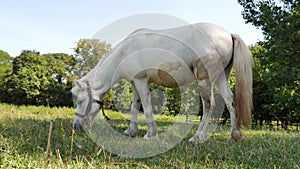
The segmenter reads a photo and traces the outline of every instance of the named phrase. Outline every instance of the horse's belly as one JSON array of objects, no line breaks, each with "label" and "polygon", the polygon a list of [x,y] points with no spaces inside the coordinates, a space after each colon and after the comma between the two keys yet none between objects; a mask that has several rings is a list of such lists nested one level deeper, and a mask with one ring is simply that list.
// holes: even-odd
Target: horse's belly
[{"label": "horse's belly", "polygon": [[151,73],[148,73],[149,79],[149,80],[151,83],[155,83],[166,87],[176,87],[184,85],[191,82],[195,80],[195,78],[192,72],[187,65],[183,64],[181,63],[183,62],[166,62],[162,64],[161,64],[157,70],[151,71]]},{"label": "horse's belly", "polygon": [[183,78],[179,79],[176,79],[168,74],[167,73],[158,71],[160,75],[156,76],[154,76],[150,77],[149,82],[152,83],[158,84],[163,86],[172,88],[184,85],[192,81],[192,79]]}]

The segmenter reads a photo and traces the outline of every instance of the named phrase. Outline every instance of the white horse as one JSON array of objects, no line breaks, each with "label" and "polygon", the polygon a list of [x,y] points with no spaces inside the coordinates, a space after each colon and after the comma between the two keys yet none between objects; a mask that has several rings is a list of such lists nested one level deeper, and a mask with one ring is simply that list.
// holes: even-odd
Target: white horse
[{"label": "white horse", "polygon": [[[103,101],[104,96],[111,88],[116,83],[121,79],[125,79],[133,85],[134,91],[134,96],[131,108],[132,116],[128,129],[124,131],[124,134],[134,136],[138,129],[138,113],[142,105],[148,126],[148,130],[144,138],[147,139],[156,138],[158,134],[154,119],[150,96],[149,83],[156,83],[168,87],[174,87],[184,85],[197,80],[203,104],[203,115],[197,131],[193,137],[188,141],[193,142],[203,142],[207,136],[208,126],[212,111],[216,104],[214,100],[213,89],[214,84],[218,89],[225,102],[230,114],[232,130],[231,131],[231,139],[237,140],[241,139],[240,125],[249,126],[251,122],[252,102],[252,65],[253,59],[249,49],[238,35],[231,34],[216,25],[205,23],[201,23],[165,30],[157,30],[141,29],[137,30],[131,34],[124,40],[108,55],[101,59],[97,66],[86,75],[76,82],[72,92],[78,98],[77,103],[77,111],[73,126],[79,127],[88,123],[90,119],[93,119],[103,105]],[[236,75],[236,87],[234,96],[228,84],[228,78],[233,65],[235,67]]]}]

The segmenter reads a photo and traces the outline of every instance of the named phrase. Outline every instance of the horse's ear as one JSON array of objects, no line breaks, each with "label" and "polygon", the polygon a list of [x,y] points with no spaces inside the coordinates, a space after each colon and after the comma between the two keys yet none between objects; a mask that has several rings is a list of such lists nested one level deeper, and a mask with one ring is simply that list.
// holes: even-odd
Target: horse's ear
[{"label": "horse's ear", "polygon": [[76,79],[75,83],[82,91],[84,87],[83,83],[77,80]]}]

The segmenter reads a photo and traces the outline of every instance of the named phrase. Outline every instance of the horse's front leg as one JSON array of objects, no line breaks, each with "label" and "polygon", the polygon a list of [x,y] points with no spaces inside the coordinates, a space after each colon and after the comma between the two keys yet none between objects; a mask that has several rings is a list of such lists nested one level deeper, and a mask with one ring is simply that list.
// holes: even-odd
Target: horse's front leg
[{"label": "horse's front leg", "polygon": [[141,105],[141,101],[138,93],[134,87],[133,90],[133,95],[134,93],[133,101],[131,107],[131,111],[132,115],[130,124],[128,128],[124,132],[124,134],[129,136],[134,137],[138,130],[138,115]]},{"label": "horse's front leg", "polygon": [[154,122],[153,111],[151,101],[150,91],[149,87],[149,83],[146,77],[143,79],[135,79],[133,80],[135,88],[137,92],[140,97],[144,112],[144,113],[146,117],[146,122],[148,126],[148,130],[144,138],[145,139],[149,140],[150,139],[156,139],[158,135],[155,120]]}]

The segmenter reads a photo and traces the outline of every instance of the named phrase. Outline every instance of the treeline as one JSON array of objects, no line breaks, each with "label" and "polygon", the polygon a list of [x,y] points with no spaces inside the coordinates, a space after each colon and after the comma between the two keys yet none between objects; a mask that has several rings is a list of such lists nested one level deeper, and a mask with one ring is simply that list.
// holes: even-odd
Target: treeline
[{"label": "treeline", "polygon": [[23,50],[20,55],[14,58],[10,56],[7,52],[0,50],[0,77],[2,80],[0,83],[0,89],[1,93],[0,100],[1,102],[19,105],[34,105],[57,106],[66,106],[71,107],[73,104],[72,95],[70,91],[72,87],[74,79],[77,79],[85,74],[97,64],[100,58],[110,50],[110,45],[100,41],[91,39],[83,39],[79,41],[74,49],[74,55],[71,55],[63,53],[59,53],[41,54],[34,50]]},{"label": "treeline", "polygon": [[[242,14],[247,23],[251,23],[262,30],[265,39],[250,47],[255,60],[254,71],[253,69],[254,80],[253,93],[254,107],[253,118],[254,122],[261,125],[266,124],[272,124],[272,121],[278,121],[282,127],[286,128],[292,123],[297,125],[300,121],[300,13],[299,0],[282,0],[279,2],[275,0],[263,0],[259,1],[237,0],[244,9]],[[81,39],[74,49],[74,55],[70,55],[61,53],[45,54],[41,54],[37,51],[23,50],[19,56],[14,58],[4,51],[0,51],[0,78],[2,79],[0,83],[0,101],[13,104],[61,106],[73,106],[72,97],[70,92],[74,79],[77,79],[86,73],[98,63],[99,59],[111,51],[111,45],[97,40],[89,39]],[[179,113],[181,98],[179,89],[167,89],[153,84],[153,96],[154,111],[158,113],[164,110],[164,114],[175,115]],[[129,83],[121,82],[115,86],[113,90],[108,93],[105,98],[105,105],[113,109],[129,111],[130,107],[132,93]],[[230,83],[233,90],[234,88],[234,78],[230,77]],[[223,113],[223,118],[228,119],[228,113]],[[188,106],[199,106],[192,103]]]},{"label": "treeline", "polygon": [[[2,103],[6,103],[18,105],[33,105],[56,106],[62,106],[73,107],[73,99],[70,91],[72,87],[74,80],[78,79],[94,68],[102,57],[111,51],[111,45],[101,41],[93,39],[81,39],[74,49],[74,55],[60,53],[40,54],[39,52],[32,50],[23,50],[20,55],[14,58],[10,56],[7,52],[0,50],[0,77],[2,80],[0,83],[0,92],[1,90],[0,100]],[[169,89],[156,85],[152,85],[151,88],[155,90],[152,94],[155,113],[160,113],[165,110],[164,114],[177,115],[180,109],[180,93],[179,89]],[[111,91],[105,96],[104,100],[106,108],[126,112],[130,111],[131,103],[133,95],[132,87],[128,82],[122,81],[115,85]]]},{"label": "treeline", "polygon": [[251,48],[253,54],[255,58],[253,94],[254,98],[254,120],[259,124],[266,122],[270,125],[272,121],[280,121],[283,128],[287,128],[290,123],[296,124],[300,123],[300,4],[299,0],[261,0],[257,1],[241,0],[237,0],[244,9],[242,13],[243,17],[246,21],[246,23],[250,23],[254,26],[262,30],[265,40],[257,43],[256,45]]},{"label": "treeline", "polygon": [[7,57],[7,60],[1,64],[2,69],[1,76],[2,80],[0,85],[1,95],[1,101],[7,103],[19,105],[37,105],[60,106],[72,106],[72,97],[69,91],[72,86],[74,68],[76,61],[74,57],[70,55],[61,53],[47,54],[40,55],[40,53],[35,51],[23,50],[20,55],[14,58],[10,57],[7,53],[1,51],[1,60]]}]

